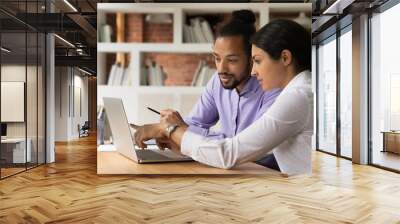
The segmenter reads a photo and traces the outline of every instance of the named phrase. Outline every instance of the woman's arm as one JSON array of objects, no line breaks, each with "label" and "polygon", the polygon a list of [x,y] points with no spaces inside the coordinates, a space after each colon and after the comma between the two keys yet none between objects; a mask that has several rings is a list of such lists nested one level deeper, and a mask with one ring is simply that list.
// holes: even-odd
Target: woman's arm
[{"label": "woman's arm", "polygon": [[[258,159],[289,138],[301,132],[306,124],[308,123],[309,115],[312,111],[312,105],[305,94],[294,92],[281,95],[280,100],[275,102],[268,111],[259,119],[240,133],[232,138],[228,138],[221,140],[212,140],[188,131],[186,126],[179,126],[171,133],[170,140],[181,146],[179,152],[192,158],[197,161],[211,166],[228,169],[238,164]],[[163,133],[157,137],[154,135],[155,138],[162,137],[167,137],[166,127],[176,121],[176,113],[171,112],[169,116],[164,116],[161,120],[160,124],[157,124],[156,133]]]},{"label": "woman's arm", "polygon": [[276,147],[290,138],[300,133],[304,128],[310,118],[309,113],[312,113],[312,104],[305,94],[286,94],[278,101],[259,119],[240,133],[232,138],[228,138],[221,140],[210,140],[201,136],[194,134],[189,131],[184,132],[184,129],[177,129],[176,133],[172,133],[172,140],[180,144],[181,148],[181,153],[191,157],[195,160],[208,165],[225,169],[229,169],[238,164],[256,160],[264,156]]}]

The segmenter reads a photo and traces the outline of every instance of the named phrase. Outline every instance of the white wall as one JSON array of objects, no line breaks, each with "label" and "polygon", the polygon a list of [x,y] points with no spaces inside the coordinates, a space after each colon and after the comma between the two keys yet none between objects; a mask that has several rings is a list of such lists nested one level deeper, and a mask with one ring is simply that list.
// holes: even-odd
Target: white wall
[{"label": "white wall", "polygon": [[69,99],[68,92],[69,80],[68,71],[69,71],[67,67],[56,67],[55,70],[55,114],[54,112],[55,118],[55,141],[68,141],[68,124],[69,110],[68,112],[69,105],[68,101]]},{"label": "white wall", "polygon": [[[67,67],[56,67],[55,98],[55,141],[67,141],[79,138],[78,137],[78,124],[83,125],[88,119],[88,78],[81,75],[84,74],[75,68]],[[81,114],[79,109],[81,105]]]},{"label": "white wall", "polygon": [[[1,81],[16,81],[25,82],[26,68],[24,64],[24,66],[20,65],[2,65],[1,68]],[[7,123],[7,136],[10,137],[25,137],[25,122],[9,122],[11,123]],[[7,110],[7,108],[1,108],[1,110]],[[32,69],[31,67],[28,67],[28,71]]]},{"label": "white wall", "polygon": [[316,109],[316,92],[317,94],[316,87],[316,47],[315,45],[312,45],[312,66],[311,70],[312,76],[312,88],[314,95],[313,101],[314,103],[313,108],[314,112],[313,119],[314,123],[313,128],[312,145],[312,149],[315,150],[316,150]]},{"label": "white wall", "polygon": [[[36,158],[38,158],[40,163],[44,163],[44,146],[45,148],[44,136],[45,132],[44,127],[45,123],[44,116],[44,94],[43,81],[44,75],[41,67],[31,66],[27,66],[19,64],[3,64],[1,67],[1,78],[2,82],[24,82],[26,85],[26,108],[24,101],[20,112],[25,113],[26,111],[27,119],[20,122],[7,122],[7,137],[12,138],[24,138],[25,134],[30,141],[29,147],[31,150],[32,160],[30,161],[36,162]],[[15,113],[17,112],[12,109],[14,108],[6,107],[1,108],[2,112]],[[19,90],[21,94],[24,94],[24,90]],[[2,95],[2,98],[8,96]]]},{"label": "white wall", "polygon": [[[73,82],[74,88],[74,95],[73,97],[75,105],[74,108],[75,112],[72,121],[72,135],[74,138],[78,138],[78,128],[77,130],[78,123],[81,127],[83,125],[85,121],[88,121],[88,77],[86,76],[80,76],[84,74],[80,72],[81,71],[75,69],[74,72],[74,84]],[[79,97],[78,99],[79,95],[80,94],[80,99]],[[81,109],[81,112],[78,110]],[[78,93],[79,89],[80,93]]]},{"label": "white wall", "polygon": [[[81,114],[76,113],[76,122],[78,122],[81,126],[85,123],[84,122],[89,120],[88,113],[88,105],[89,107],[88,97],[89,93],[88,88],[88,77],[78,70],[75,71],[78,71],[78,75],[75,75],[75,86],[80,88],[81,90],[81,99],[80,97],[81,103]],[[75,127],[79,124],[75,123]]]},{"label": "white wall", "polygon": [[[27,70],[28,74],[28,79],[30,74],[36,74],[36,67],[32,66],[18,65],[2,65],[1,70],[1,81],[6,81],[4,82],[11,81],[26,82],[25,78]],[[32,111],[36,111],[36,88],[27,88],[27,104],[32,107],[28,111],[27,115],[27,119],[29,123],[28,126],[28,138],[30,133],[33,133],[33,129],[36,135],[36,123],[37,117],[36,113],[31,113]],[[7,122],[7,137],[25,137],[25,122]],[[36,86],[36,80],[29,79],[29,85]],[[1,108],[1,110],[6,110],[10,108]],[[35,124],[32,124],[33,121]]]}]

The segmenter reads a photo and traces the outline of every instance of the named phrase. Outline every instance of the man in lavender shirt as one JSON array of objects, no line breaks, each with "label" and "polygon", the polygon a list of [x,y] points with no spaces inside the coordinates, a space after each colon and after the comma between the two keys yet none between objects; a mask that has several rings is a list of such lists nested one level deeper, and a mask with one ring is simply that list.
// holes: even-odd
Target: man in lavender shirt
[{"label": "man in lavender shirt", "polygon": [[[260,117],[272,104],[281,91],[280,89],[264,92],[255,77],[251,77],[250,73],[251,69],[251,49],[250,38],[255,32],[254,24],[255,20],[255,16],[251,11],[245,10],[242,10],[233,12],[231,21],[223,26],[218,33],[213,49],[213,53],[218,73],[213,76],[207,85],[199,100],[189,115],[184,119],[185,123],[189,125],[189,130],[198,134],[216,139],[220,139],[228,137],[232,137],[247,127]],[[216,132],[210,131],[210,128],[215,125],[220,120],[220,131]]]}]

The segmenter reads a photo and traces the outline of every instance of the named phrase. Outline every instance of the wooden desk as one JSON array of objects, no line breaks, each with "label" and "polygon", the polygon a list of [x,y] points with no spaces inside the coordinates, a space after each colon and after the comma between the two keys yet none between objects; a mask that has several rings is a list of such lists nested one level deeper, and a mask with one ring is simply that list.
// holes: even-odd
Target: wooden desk
[{"label": "wooden desk", "polygon": [[279,174],[279,172],[253,163],[246,163],[234,168],[230,170],[215,168],[196,162],[187,162],[165,163],[142,164],[138,164],[114,151],[101,152],[97,151],[97,174],[168,174],[258,174],[275,173]]}]

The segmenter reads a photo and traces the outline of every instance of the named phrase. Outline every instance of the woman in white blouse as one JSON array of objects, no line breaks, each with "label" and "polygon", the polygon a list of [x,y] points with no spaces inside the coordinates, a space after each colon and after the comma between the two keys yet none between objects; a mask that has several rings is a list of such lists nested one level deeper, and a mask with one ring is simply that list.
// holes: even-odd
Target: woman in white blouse
[{"label": "woman in white blouse", "polygon": [[271,22],[258,31],[253,38],[252,53],[253,66],[252,75],[256,76],[264,90],[270,90],[274,88],[282,88],[283,90],[269,110],[259,119],[247,128],[232,138],[228,138],[221,140],[212,140],[188,131],[186,125],[178,112],[171,110],[164,110],[161,114],[161,120],[159,124],[146,125],[139,127],[135,134],[135,141],[141,147],[147,147],[143,142],[149,139],[155,138],[164,143],[166,139],[179,147],[170,147],[180,153],[191,157],[195,160],[204,164],[225,169],[229,169],[241,163],[259,160],[269,154],[273,156],[273,162],[277,162],[278,170],[289,175],[311,173],[311,139],[313,132],[313,95],[311,87],[311,38],[310,33],[298,24],[288,20],[276,20]]}]

